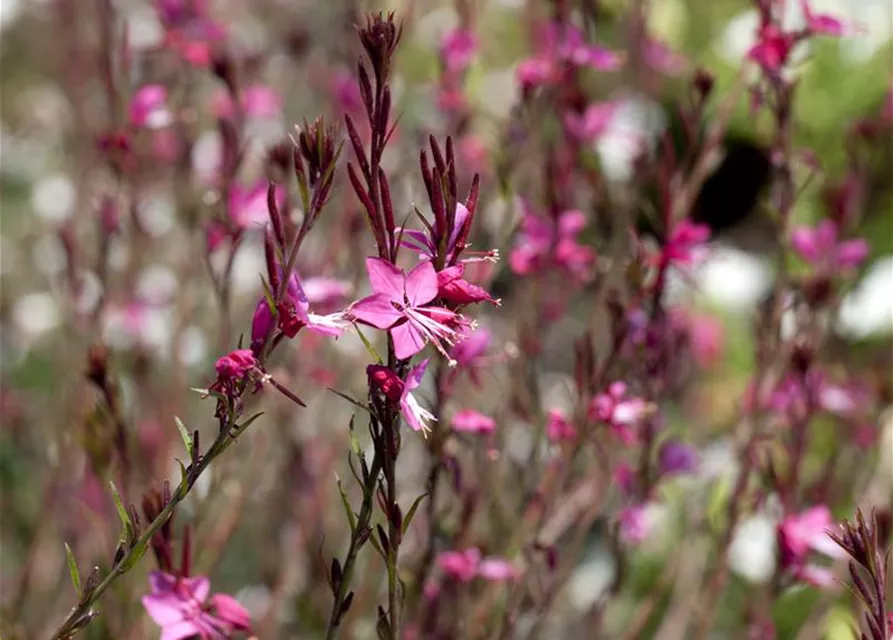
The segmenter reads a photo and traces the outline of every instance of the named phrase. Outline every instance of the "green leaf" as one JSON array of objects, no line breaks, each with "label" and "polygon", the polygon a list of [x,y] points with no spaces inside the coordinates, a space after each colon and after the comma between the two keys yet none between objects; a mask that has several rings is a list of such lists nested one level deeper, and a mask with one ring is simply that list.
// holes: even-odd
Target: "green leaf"
[{"label": "green leaf", "polygon": [[127,513],[117,489],[113,481],[110,481],[109,483],[118,515],[124,529],[125,536],[128,541],[132,538],[133,526],[128,513]]},{"label": "green leaf", "polygon": [[240,425],[237,425],[235,429],[232,433],[232,438],[235,438],[242,434],[251,424],[264,414],[262,411],[253,415]]},{"label": "green leaf", "polygon": [[405,534],[421,502],[428,494],[427,492],[418,496],[415,500],[411,506],[404,519],[401,533]]},{"label": "green leaf", "polygon": [[368,540],[373,546],[385,562],[387,563],[387,557],[383,550],[380,543],[375,535],[370,535]]},{"label": "green leaf", "polygon": [[364,335],[357,325],[356,331],[367,350],[372,357],[376,359],[377,364],[383,365],[383,361],[375,349],[369,341]]},{"label": "green leaf", "polygon": [[188,490],[187,477],[187,471],[185,465],[177,457],[176,461],[180,469],[181,473],[181,481],[180,485],[178,489],[178,494],[181,499],[185,498],[186,494]]},{"label": "green leaf", "polygon": [[79,572],[74,555],[69,545],[65,543],[65,547],[67,562],[72,583],[77,594],[80,595],[81,591],[81,584]]},{"label": "green leaf", "polygon": [[351,527],[351,532],[355,531],[356,527],[356,517],[352,510],[352,509],[340,478],[336,473],[336,481],[344,509]]},{"label": "green leaf", "polygon": [[371,413],[369,407],[363,404],[357,400],[348,395],[333,388],[327,387],[327,390],[337,395],[346,400],[355,406],[367,412],[367,413]]},{"label": "green leaf", "polygon": [[193,443],[192,438],[182,421],[177,417],[175,415],[174,420],[179,431],[188,455],[189,459],[192,459],[193,455]]}]

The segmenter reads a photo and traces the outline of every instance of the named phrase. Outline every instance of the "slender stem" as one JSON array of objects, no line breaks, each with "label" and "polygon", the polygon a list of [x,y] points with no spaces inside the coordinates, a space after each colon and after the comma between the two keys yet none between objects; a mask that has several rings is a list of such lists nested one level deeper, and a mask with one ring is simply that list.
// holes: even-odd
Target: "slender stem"
[{"label": "slender stem", "polygon": [[348,551],[343,564],[342,575],[333,604],[325,637],[326,640],[332,640],[336,637],[340,623],[343,617],[342,613],[343,604],[348,595],[353,572],[359,552],[362,547],[368,539],[370,532],[369,524],[373,510],[375,489],[381,470],[381,458],[376,452],[364,489],[363,500],[356,524],[352,532]]}]

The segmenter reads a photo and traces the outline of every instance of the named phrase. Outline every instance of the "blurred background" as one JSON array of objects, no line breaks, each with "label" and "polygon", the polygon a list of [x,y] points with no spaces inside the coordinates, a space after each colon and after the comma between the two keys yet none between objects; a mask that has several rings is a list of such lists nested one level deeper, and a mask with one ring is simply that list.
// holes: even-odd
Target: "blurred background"
[{"label": "blurred background", "polygon": [[[531,21],[548,13],[543,3],[509,0],[354,2],[343,0],[210,0],[209,12],[224,29],[225,55],[194,66],[170,60],[168,31],[156,3],[134,0],[3,0],[0,4],[0,442],[0,584],[5,638],[43,638],[73,605],[62,541],[69,542],[84,567],[109,564],[118,532],[105,481],[121,469],[119,438],[126,431],[129,473],[121,493],[138,505],[142,493],[180,475],[174,457],[183,456],[173,416],[213,437],[212,407],[188,388],[208,386],[214,380],[213,363],[247,333],[264,269],[261,233],[248,227],[231,251],[217,247],[214,222],[228,213],[213,178],[222,160],[228,64],[237,65],[245,112],[239,210],[251,220],[266,215],[266,179],[277,175],[266,151],[306,119],[361,112],[354,72],[359,50],[352,26],[365,9],[394,9],[405,25],[393,81],[399,126],[387,164],[400,212],[426,200],[416,164],[428,134],[456,136],[463,194],[474,171],[484,178],[475,248],[510,248],[520,215],[519,197],[530,195],[524,167],[538,159],[523,156],[524,121],[518,118],[517,64],[536,48]],[[277,374],[309,404],[303,412],[270,393],[261,400],[265,413],[245,439],[207,475],[177,517],[194,526],[195,566],[211,576],[216,590],[236,594],[260,624],[260,637],[320,637],[330,600],[319,565],[343,549],[345,527],[332,477],[349,477],[343,451],[352,407],[324,390],[328,386],[362,394],[366,351],[355,335],[331,343],[302,333],[299,345],[275,363]],[[753,115],[744,94],[731,116],[726,147],[701,211],[716,232],[710,254],[691,274],[672,283],[672,299],[716,329],[702,368],[692,376],[669,421],[703,449],[701,474],[673,486],[655,517],[659,533],[632,565],[621,602],[630,605],[659,590],[663,565],[683,530],[685,495],[721,502],[729,483],[713,483],[734,465],[727,431],[753,368],[752,319],[772,286],[777,238],[756,201],[765,181],[771,126]],[[802,188],[793,217],[809,225],[826,215],[825,177],[841,178],[851,166],[848,143],[860,122],[893,115],[893,2],[889,0],[815,0],[811,7],[855,25],[850,37],[818,39],[797,49],[796,146],[806,149],[801,162],[821,176]],[[720,100],[735,83],[757,27],[757,12],[744,0],[653,0],[647,3],[648,29],[679,56],[680,71],[643,90],[619,72],[598,86],[589,98],[616,99],[623,107],[594,147],[600,170],[610,185],[633,181],[640,141],[674,126],[674,106],[688,98],[690,70],[701,66],[713,72]],[[868,142],[858,158],[871,174],[856,235],[868,238],[872,252],[843,297],[832,347],[841,369],[889,392],[893,329],[893,141],[888,130]],[[345,177],[338,177],[329,211],[300,256],[302,277],[335,279],[343,289],[332,310],[364,294],[361,259],[372,244]],[[774,523],[759,513],[743,523],[728,558],[735,575],[720,638],[744,637],[737,609],[773,574],[776,556]],[[149,557],[105,601],[102,616],[85,638],[156,638],[140,604]],[[586,322],[572,313],[544,334],[539,406],[568,404],[573,339]],[[513,323],[524,314],[515,276],[504,261],[484,276],[505,301],[502,309],[481,309],[479,322],[493,332],[493,354],[506,359],[517,350]],[[596,530],[583,568],[559,607],[569,621],[611,583],[616,567]],[[440,47],[444,35],[463,22],[478,36],[478,50],[462,81],[458,108],[444,88]],[[531,425],[498,402],[513,374],[506,368],[487,377],[479,409],[492,409],[506,426],[505,456],[525,459]],[[793,638],[823,594],[795,588],[772,606],[778,638]],[[126,128],[129,99],[149,83],[168,87],[168,100],[120,150],[115,135]],[[852,436],[865,444],[841,464],[845,478],[864,464],[890,472],[892,442],[880,426]],[[595,33],[601,43],[626,49],[628,0],[601,0]],[[117,397],[111,408],[85,376],[95,344],[104,344]],[[853,620],[845,597],[819,603],[831,613],[813,637],[850,638]],[[421,444],[406,437],[403,477],[410,503],[424,482]],[[374,620],[356,617],[347,637],[372,637]],[[831,435],[817,446],[816,462],[838,442]],[[798,2],[789,1],[791,23],[804,20]],[[406,554],[418,553],[421,542],[409,536]],[[579,637],[559,625],[553,637]],[[135,170],[122,156],[139,157]]]}]

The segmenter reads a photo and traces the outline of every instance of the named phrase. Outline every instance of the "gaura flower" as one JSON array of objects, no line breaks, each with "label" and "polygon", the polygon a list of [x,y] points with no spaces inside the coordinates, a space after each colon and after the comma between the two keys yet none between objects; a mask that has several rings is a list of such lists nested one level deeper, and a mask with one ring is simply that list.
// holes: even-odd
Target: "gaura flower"
[{"label": "gaura flower", "polygon": [[557,442],[565,440],[571,440],[576,437],[576,430],[573,425],[566,417],[564,413],[558,409],[552,409],[547,412],[546,433],[549,440],[553,442]]},{"label": "gaura flower", "polygon": [[367,365],[367,375],[372,386],[381,391],[390,402],[399,407],[403,418],[414,431],[422,431],[425,435],[430,431],[429,422],[437,420],[432,413],[423,408],[411,392],[421,384],[421,381],[430,359],[426,359],[410,370],[405,382],[393,371],[387,367],[380,365]]},{"label": "gaura flower", "polygon": [[492,298],[486,290],[465,280],[464,275],[466,267],[463,263],[458,263],[450,267],[443,269],[437,273],[438,287],[438,296],[445,300],[461,305],[486,301],[498,306],[500,305],[500,300]]},{"label": "gaura flower", "polygon": [[129,105],[129,117],[132,125],[139,128],[162,128],[171,122],[171,116],[167,106],[168,93],[164,86],[157,84],[150,84],[142,87],[136,91]]},{"label": "gaura flower", "polygon": [[648,415],[654,409],[642,398],[630,398],[626,397],[627,388],[625,383],[617,381],[611,384],[606,392],[598,395],[590,402],[589,413],[589,418],[608,424],[625,443],[631,444],[636,440],[636,435],[632,428]]},{"label": "gaura flower", "polygon": [[494,419],[479,412],[471,409],[464,409],[459,411],[453,416],[452,423],[453,429],[458,432],[477,433],[492,433],[496,427],[496,423]]},{"label": "gaura flower", "polygon": [[791,236],[791,245],[794,251],[805,261],[814,267],[832,272],[843,269],[855,269],[864,261],[869,252],[868,242],[861,238],[839,241],[839,230],[833,221],[824,219],[815,227],[800,226],[794,229]]},{"label": "gaura flower", "polygon": [[443,307],[428,305],[438,294],[438,276],[430,260],[421,262],[407,274],[392,264],[380,258],[367,258],[366,267],[374,293],[354,303],[348,310],[349,316],[353,319],[376,328],[389,331],[394,343],[395,355],[400,359],[407,359],[420,352],[429,341],[455,366],[455,361],[449,357],[447,349],[460,339],[460,329],[471,324],[459,314]]},{"label": "gaura flower", "polygon": [[832,541],[828,533],[834,523],[828,506],[818,505],[801,513],[787,516],[778,527],[777,534],[780,553],[779,559],[781,567],[787,570],[797,579],[817,587],[828,587],[834,583],[834,577],[831,570],[820,565],[808,564],[807,559],[811,550],[831,558],[841,558],[845,556],[844,550]]},{"label": "gaura flower", "polygon": [[185,578],[177,577],[158,571],[152,571],[149,577],[151,593],[141,599],[150,617],[162,628],[161,640],[181,640],[198,636],[203,640],[225,640],[236,630],[249,630],[251,626],[249,613],[231,596],[224,594],[215,594],[209,598],[210,586],[208,578],[204,577]]},{"label": "gaura flower", "polygon": [[517,578],[519,574],[518,570],[508,561],[498,558],[486,558],[482,559],[480,551],[475,546],[461,551],[448,551],[440,553],[437,559],[437,563],[445,575],[462,582],[469,582],[476,577],[481,577],[486,580],[495,582],[511,580]]},{"label": "gaura flower", "polygon": [[467,29],[455,28],[447,32],[442,39],[440,45],[440,55],[448,71],[454,73],[460,73],[468,68],[478,51],[478,43],[474,33]]},{"label": "gaura flower", "polygon": [[596,256],[591,248],[578,244],[577,237],[586,225],[585,213],[576,210],[566,211],[558,216],[557,220],[548,219],[536,213],[527,207],[521,226],[521,231],[509,259],[512,270],[519,275],[526,275],[547,269],[551,266],[556,266],[567,271],[581,280],[587,278]]}]

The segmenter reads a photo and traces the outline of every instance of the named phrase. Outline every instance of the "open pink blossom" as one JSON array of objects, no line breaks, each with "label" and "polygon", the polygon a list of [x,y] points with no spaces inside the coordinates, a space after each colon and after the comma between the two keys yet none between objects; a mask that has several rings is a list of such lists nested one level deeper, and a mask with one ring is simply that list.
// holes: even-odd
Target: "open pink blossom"
[{"label": "open pink blossom", "polygon": [[151,592],[141,599],[150,617],[162,628],[161,640],[181,640],[195,636],[208,640],[225,640],[235,631],[249,630],[251,626],[249,613],[233,597],[223,594],[216,594],[209,599],[210,585],[207,577],[181,578],[158,571],[152,571],[149,577]]},{"label": "open pink blossom", "polygon": [[432,413],[422,407],[412,393],[420,384],[430,359],[426,359],[411,369],[404,382],[394,371],[387,367],[380,365],[367,365],[367,375],[371,385],[381,391],[390,402],[399,407],[403,418],[414,431],[421,431],[425,436],[430,430],[429,423],[436,420]]},{"label": "open pink blossom", "polygon": [[139,128],[158,128],[168,125],[171,119],[170,113],[167,107],[168,92],[164,86],[156,84],[142,86],[134,95],[129,105],[129,117],[132,125]]},{"label": "open pink blossom", "polygon": [[453,429],[458,432],[475,433],[480,433],[484,434],[491,433],[496,429],[496,423],[494,419],[479,412],[471,409],[464,409],[459,411],[453,416],[452,423]]},{"label": "open pink blossom", "polygon": [[868,242],[861,238],[840,241],[837,225],[833,221],[826,219],[820,222],[814,227],[801,226],[794,229],[791,236],[791,245],[794,251],[805,261],[814,267],[833,273],[841,269],[855,269],[864,261],[869,252]]},{"label": "open pink blossom", "polygon": [[808,563],[809,552],[814,551],[834,559],[845,557],[845,551],[835,543],[828,534],[833,528],[834,523],[829,508],[824,505],[818,505],[798,514],[788,515],[778,527],[778,541],[780,553],[779,559],[781,567],[789,571],[793,577],[806,583],[822,588],[834,585],[834,576],[830,570],[822,566]]},{"label": "open pink blossom", "polygon": [[443,307],[427,305],[438,296],[438,279],[436,271],[430,261],[421,262],[407,274],[392,264],[380,258],[367,258],[366,267],[374,293],[354,303],[348,310],[349,315],[355,320],[383,330],[389,330],[394,344],[395,355],[400,359],[407,359],[420,352],[430,341],[454,366],[455,362],[450,358],[446,349],[460,339],[459,329],[470,324],[461,315]]},{"label": "open pink blossom", "polygon": [[786,32],[776,25],[771,23],[762,26],[758,33],[758,41],[748,52],[747,57],[758,64],[769,73],[777,73],[785,65],[796,42],[794,34]]},{"label": "open pink blossom", "polygon": [[522,61],[517,67],[516,76],[523,89],[528,91],[542,85],[558,83],[561,79],[565,65],[576,67],[586,67],[601,71],[614,71],[623,67],[624,60],[619,54],[598,45],[587,43],[583,31],[568,24],[549,23],[543,27],[535,40],[539,46],[535,55]]}]

